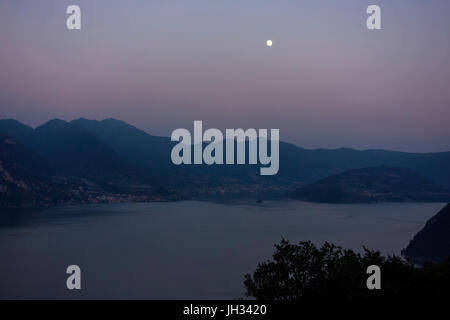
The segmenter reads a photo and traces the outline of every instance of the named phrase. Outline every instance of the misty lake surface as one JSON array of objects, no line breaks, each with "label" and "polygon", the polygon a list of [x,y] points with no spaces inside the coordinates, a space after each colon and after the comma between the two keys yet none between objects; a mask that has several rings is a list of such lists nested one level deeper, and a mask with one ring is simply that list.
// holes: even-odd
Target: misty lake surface
[{"label": "misty lake surface", "polygon": [[[310,240],[319,245],[326,241],[360,251],[362,246],[380,250],[386,254],[399,254],[430,217],[446,204],[440,203],[372,204],[335,205],[290,201],[269,201],[259,204],[254,201],[241,201],[222,203],[194,201],[164,203],[110,204],[61,207],[18,213],[0,215],[0,298],[63,299],[231,299],[245,297],[245,291],[243,286],[244,274],[253,272],[259,262],[269,259],[273,251],[273,245],[284,237],[292,242]],[[82,289],[70,291],[66,288],[66,267],[73,264],[81,266]]]}]

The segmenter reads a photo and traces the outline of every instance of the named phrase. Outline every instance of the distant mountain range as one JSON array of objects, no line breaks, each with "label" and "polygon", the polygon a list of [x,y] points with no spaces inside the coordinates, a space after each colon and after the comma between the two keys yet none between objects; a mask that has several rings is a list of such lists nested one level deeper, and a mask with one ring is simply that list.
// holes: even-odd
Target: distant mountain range
[{"label": "distant mountain range", "polygon": [[446,261],[450,256],[450,202],[434,216],[428,220],[424,227],[420,232],[416,234],[407,247],[402,253],[404,255],[418,263],[431,262],[439,262]]},{"label": "distant mountain range", "polygon": [[2,138],[1,179],[2,194],[21,194],[5,181],[7,177],[25,177],[36,187],[41,182],[40,188],[48,191],[42,193],[33,187],[28,189],[31,193],[22,201],[4,196],[4,206],[7,202],[15,205],[33,203],[62,203],[170,200],[191,197],[243,196],[262,197],[277,197],[291,192],[305,185],[347,170],[378,166],[386,166],[410,169],[432,182],[445,187],[450,187],[450,152],[421,154],[375,150],[361,151],[350,149],[323,150],[307,150],[288,143],[280,142],[280,172],[274,176],[259,176],[259,166],[244,165],[220,166],[197,165],[190,166],[176,166],[171,163],[170,153],[174,144],[169,138],[153,136],[122,121],[111,119],[100,121],[79,119],[68,122],[54,119],[34,129],[12,119],[0,120],[0,132]]},{"label": "distant mountain range", "polygon": [[314,202],[337,203],[361,203],[384,202],[445,202],[450,201],[450,190],[429,181],[413,171],[409,169],[382,166],[378,167],[372,167],[350,170],[320,180],[301,188],[293,193],[292,197],[297,199]]}]

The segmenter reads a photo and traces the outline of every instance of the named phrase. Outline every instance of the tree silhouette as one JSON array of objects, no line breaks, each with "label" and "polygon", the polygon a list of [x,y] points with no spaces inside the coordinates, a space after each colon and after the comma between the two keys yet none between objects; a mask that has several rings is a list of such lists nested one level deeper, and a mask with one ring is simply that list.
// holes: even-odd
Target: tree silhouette
[{"label": "tree silhouette", "polygon": [[[416,298],[421,297],[450,299],[450,261],[438,264],[427,264],[420,268],[398,256],[383,256],[380,252],[363,247],[363,255],[327,242],[319,248],[309,241],[292,244],[283,239],[280,243],[275,245],[273,259],[259,264],[252,275],[246,273],[244,283],[248,297],[264,300],[295,300],[303,298],[340,299],[374,299],[397,298]],[[381,268],[381,290],[369,290],[366,285],[366,280],[370,275],[366,273],[367,267],[374,264]]]}]

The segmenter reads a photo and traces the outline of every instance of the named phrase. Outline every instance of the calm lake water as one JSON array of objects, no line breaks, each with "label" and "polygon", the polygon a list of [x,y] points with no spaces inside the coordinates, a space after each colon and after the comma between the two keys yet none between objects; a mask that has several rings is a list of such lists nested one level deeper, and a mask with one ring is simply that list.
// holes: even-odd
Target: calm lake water
[{"label": "calm lake water", "polygon": [[[292,201],[274,201],[257,204],[253,201],[242,201],[228,204],[193,201],[182,202],[135,204],[114,204],[62,207],[11,215],[0,215],[0,298],[51,298],[72,299],[83,298],[200,299],[229,299],[245,297],[243,284],[244,274],[254,271],[258,263],[271,257],[274,243],[279,242],[283,237],[291,241],[310,240],[318,244],[328,241],[360,251],[362,245],[390,254],[398,254],[431,216],[445,205],[440,203],[425,204],[421,203],[396,204],[344,205],[316,204]],[[82,291],[66,290],[66,267],[73,264],[79,265],[82,270]]]}]

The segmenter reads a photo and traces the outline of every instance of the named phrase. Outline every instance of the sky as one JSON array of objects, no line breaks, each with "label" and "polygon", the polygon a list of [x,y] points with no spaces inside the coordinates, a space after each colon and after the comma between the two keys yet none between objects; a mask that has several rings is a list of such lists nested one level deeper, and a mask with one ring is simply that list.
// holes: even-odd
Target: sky
[{"label": "sky", "polygon": [[[194,120],[202,120],[205,128],[280,128],[280,139],[307,148],[329,148],[384,149],[417,152],[450,151],[450,17],[450,1],[446,0],[269,0],[19,0],[1,0],[0,5],[0,118],[13,118],[34,127],[54,118],[69,120],[81,117],[100,120],[111,117],[123,120],[152,134],[168,136],[177,128],[192,128]],[[66,29],[66,7],[73,4],[80,6],[82,13],[82,30],[70,31]],[[382,30],[367,30],[366,25],[366,8],[372,4],[380,5],[382,12]],[[269,38],[274,42],[270,49],[265,44]]]}]

